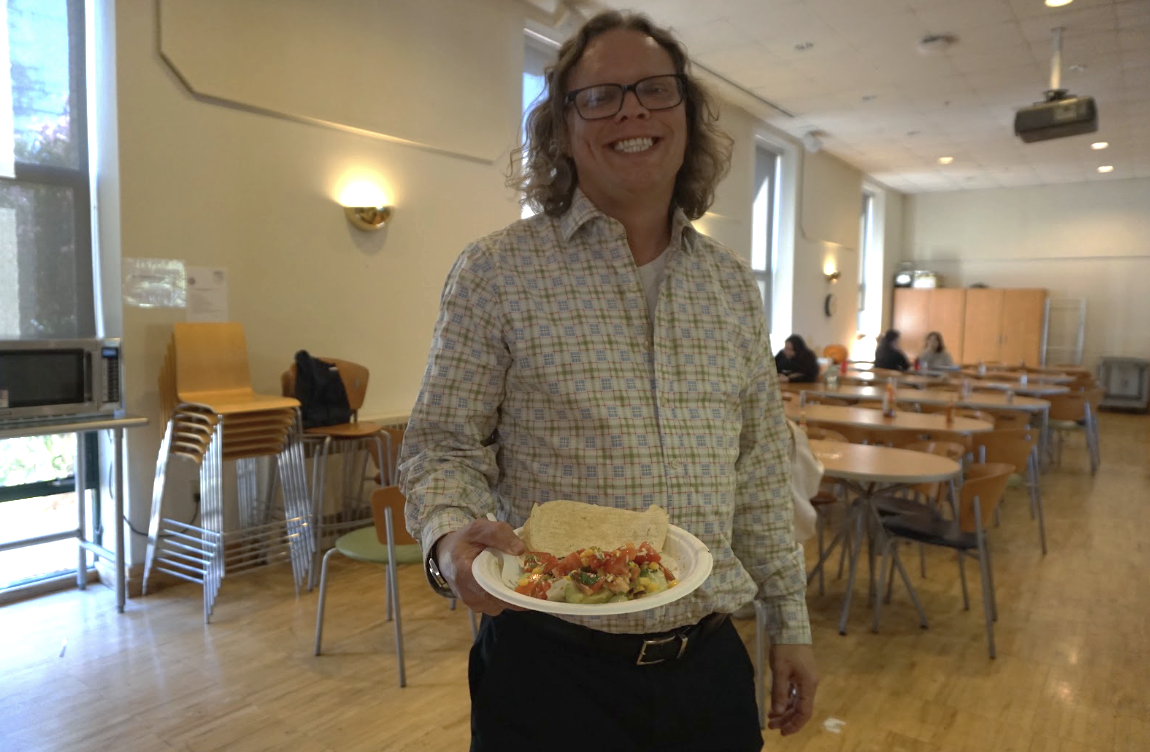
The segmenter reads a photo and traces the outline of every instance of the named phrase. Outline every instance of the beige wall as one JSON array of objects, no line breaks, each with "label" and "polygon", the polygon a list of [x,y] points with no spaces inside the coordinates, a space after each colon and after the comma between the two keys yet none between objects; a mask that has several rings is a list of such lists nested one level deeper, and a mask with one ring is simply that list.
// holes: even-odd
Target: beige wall
[{"label": "beige wall", "polygon": [[959,287],[981,282],[992,287],[1045,287],[1052,298],[1081,298],[1087,303],[1084,362],[1092,366],[1100,355],[1150,357],[1150,299],[1145,282],[1150,278],[1150,179],[1129,179],[1047,186],[913,195],[906,198],[904,257],[919,266],[944,274],[946,286]]},{"label": "beige wall", "polygon": [[[450,157],[370,138],[197,101],[162,62],[156,48],[154,0],[116,0],[115,13],[119,228],[114,214],[107,215],[101,237],[105,259],[140,257],[180,259],[191,265],[225,266],[230,274],[229,317],[245,325],[254,387],[259,391],[279,393],[279,377],[297,349],[352,359],[370,367],[372,379],[364,415],[406,414],[416,396],[442,285],[449,266],[468,241],[507,224],[519,216],[514,194],[503,186],[503,172],[519,126],[517,106],[481,125],[505,133],[505,153],[491,164]],[[184,310],[129,308],[123,310],[128,410],[156,419],[158,406],[156,381],[172,323],[184,319]],[[395,215],[386,230],[368,235],[351,227],[333,196],[350,175],[372,176],[394,197]],[[129,515],[136,529],[146,529],[160,428],[154,425],[129,433]],[[440,45],[437,59],[444,68],[482,69],[482,79],[518,88],[522,55],[457,58],[453,46]],[[522,24],[517,4],[492,0],[483,5],[443,5],[444,22],[455,24],[466,11],[501,15],[503,36],[489,41],[496,48],[523,50]],[[379,72],[363,71],[331,84],[330,97],[365,97],[364,81]],[[404,49],[396,48],[389,75],[419,75],[404,66]],[[143,560],[143,540],[133,536],[132,559]],[[173,488],[180,500],[188,498],[186,481],[176,481]],[[328,54],[315,46],[290,50],[294,54]],[[436,40],[409,37],[411,45],[436,45]],[[173,516],[190,516],[190,508],[174,507]],[[401,107],[403,102],[380,101],[378,107]],[[337,9],[327,10],[329,24],[337,22]],[[357,17],[351,12],[341,22],[356,25]],[[479,127],[482,123],[468,120],[459,127]],[[109,196],[103,206],[114,209],[116,202]]]},{"label": "beige wall", "polygon": [[[105,116],[101,118],[101,253],[110,273],[104,285],[111,334],[119,333],[119,283],[115,271],[123,258],[177,258],[190,265],[226,267],[230,275],[229,316],[246,327],[253,385],[262,392],[278,392],[278,377],[298,348],[362,362],[372,370],[364,416],[406,415],[418,391],[444,276],[465,243],[516,220],[520,210],[502,175],[519,126],[517,105],[489,120],[466,120],[460,126],[503,131],[505,150],[493,163],[455,157],[207,101],[193,96],[162,60],[156,45],[156,3],[152,0],[114,0],[114,22],[100,33],[104,44],[114,43],[115,67],[103,85]],[[436,56],[421,55],[448,70],[464,68],[492,87],[519,88],[523,42],[521,5],[505,0],[421,5],[420,30],[439,12],[442,22],[458,28],[461,13],[485,13],[484,27],[500,30],[487,41],[495,50],[515,49],[516,55],[467,56],[424,33],[391,33],[416,45],[438,45]],[[722,122],[735,139],[733,169],[700,227],[749,259],[755,134],[766,128],[752,113],[724,105]],[[832,321],[822,316],[824,244],[799,238],[795,263],[794,329],[820,345],[853,335],[857,251],[843,253],[839,311]],[[122,308],[129,411],[157,419],[157,377],[172,324],[185,318],[184,309]],[[824,153],[806,192],[820,202],[818,214],[837,228],[858,222],[857,172]],[[392,196],[397,211],[385,231],[366,235],[350,226],[333,198],[342,184],[354,176],[370,177]],[[136,529],[147,529],[160,426],[129,432],[129,516]],[[174,518],[191,518],[188,485],[195,480],[190,467],[171,468],[166,511]],[[368,73],[331,82],[330,97],[363,97]],[[293,46],[292,55],[326,55],[320,41],[341,37],[329,27],[307,47]],[[410,74],[402,47],[391,49],[393,75]],[[325,24],[358,23],[354,12],[342,19],[334,8],[325,12]],[[136,563],[144,558],[144,539],[133,535],[129,554]],[[291,0],[277,6],[283,14],[310,0]],[[379,100],[378,107],[401,108],[404,102]],[[228,3],[215,3],[213,12],[227,14]],[[441,97],[445,93],[429,90],[420,96]]]}]

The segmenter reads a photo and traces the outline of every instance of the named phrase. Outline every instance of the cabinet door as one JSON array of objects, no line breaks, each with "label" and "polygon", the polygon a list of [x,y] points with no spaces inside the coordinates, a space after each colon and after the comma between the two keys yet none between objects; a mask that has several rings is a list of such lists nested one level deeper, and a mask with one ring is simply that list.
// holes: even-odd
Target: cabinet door
[{"label": "cabinet door", "polygon": [[922,348],[926,334],[930,331],[929,312],[931,293],[936,292],[930,289],[896,288],[894,292],[894,304],[892,316],[892,327],[900,332],[900,346],[912,361]]},{"label": "cabinet door", "polygon": [[930,331],[937,331],[941,335],[944,344],[956,364],[963,363],[964,315],[965,311],[966,291],[962,289],[935,289],[930,291],[928,318]]},{"label": "cabinet door", "polygon": [[1001,328],[1003,301],[1003,289],[966,289],[962,359],[965,364],[999,361],[1001,352]]},{"label": "cabinet door", "polygon": [[1000,359],[1012,365],[1024,362],[1029,365],[1038,364],[1040,359],[1045,307],[1046,290],[1041,289],[1003,289],[1002,320],[1002,340]]}]

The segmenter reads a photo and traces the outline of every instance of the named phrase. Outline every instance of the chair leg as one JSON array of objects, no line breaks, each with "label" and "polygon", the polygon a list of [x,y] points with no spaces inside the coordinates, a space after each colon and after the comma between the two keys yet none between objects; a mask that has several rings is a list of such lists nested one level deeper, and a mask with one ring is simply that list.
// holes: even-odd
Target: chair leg
[{"label": "chair leg", "polygon": [[[895,569],[892,565],[885,573],[885,578],[886,580],[884,602],[889,604],[891,601],[893,591],[894,573]],[[897,542],[893,542],[890,544],[892,549],[897,547]]]},{"label": "chair leg", "polygon": [[1028,473],[1030,479],[1033,498],[1039,526],[1040,540],[1043,555],[1047,555],[1047,548],[1043,501],[1042,502],[1041,488],[1039,481],[1039,471],[1037,450],[1030,455]]},{"label": "chair leg", "polygon": [[980,531],[978,535],[979,553],[979,563],[982,582],[984,612],[988,644],[989,655],[992,659],[996,657],[992,613],[994,609],[991,580],[989,574],[990,562],[986,554],[985,536]]},{"label": "chair leg", "polygon": [[969,610],[970,606],[967,582],[965,571],[965,554],[960,550],[956,552],[962,590],[964,610]]},{"label": "chair leg", "polygon": [[328,565],[330,557],[339,550],[332,548],[326,552],[322,559],[322,565],[320,578],[314,651],[314,656],[319,656],[321,652],[323,626],[325,611]]},{"label": "chair leg", "polygon": [[313,458],[313,508],[315,535],[315,548],[311,570],[308,579],[308,591],[312,590],[315,584],[314,579],[315,566],[319,561],[327,532],[326,527],[323,522],[325,493],[326,489],[326,467],[328,460],[332,441],[330,437],[326,437]]},{"label": "chair leg", "polygon": [[388,556],[388,577],[394,620],[395,636],[397,656],[399,684],[401,688],[406,686],[406,679],[405,666],[398,586],[398,575],[395,551],[392,511],[389,507],[384,510]]},{"label": "chair leg", "polygon": [[920,543],[919,546],[920,570],[920,574],[923,579],[927,578],[926,577],[925,552],[925,544]]},{"label": "chair leg", "polygon": [[[888,564],[892,573],[894,568],[891,562],[892,550],[895,546],[894,542],[888,539],[884,541],[881,553],[881,561],[879,575],[879,583],[887,580]],[[880,617],[883,600],[882,593],[878,591],[875,595],[873,610],[873,617],[872,632],[877,634],[879,630]],[[890,592],[890,588],[888,584],[887,593],[889,599]]]},{"label": "chair leg", "polygon": [[996,591],[993,574],[992,557],[989,546],[984,539],[983,546],[983,555],[986,560],[986,564],[987,578],[989,582],[990,590],[991,616],[993,621],[997,622],[998,617]]},{"label": "chair leg", "polygon": [[903,581],[919,616],[920,623],[920,627],[924,629],[928,629],[928,621],[920,600],[908,574],[905,569],[898,554],[897,546],[892,551],[893,555],[892,559],[894,565]]}]

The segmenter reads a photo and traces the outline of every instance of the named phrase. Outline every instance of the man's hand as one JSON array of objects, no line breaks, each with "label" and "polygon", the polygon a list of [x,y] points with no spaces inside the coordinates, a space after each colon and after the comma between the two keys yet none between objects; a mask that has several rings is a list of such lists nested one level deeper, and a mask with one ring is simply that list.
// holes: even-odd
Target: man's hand
[{"label": "man's hand", "polygon": [[784,737],[800,730],[813,715],[815,691],[819,682],[812,647],[804,644],[771,645],[769,656],[772,679],[771,695],[772,703],[768,716],[768,728],[779,730]]},{"label": "man's hand", "polygon": [[504,522],[496,522],[478,518],[462,529],[445,535],[437,541],[437,559],[440,571],[459,599],[474,612],[495,616],[505,609],[522,610],[490,595],[475,580],[472,574],[472,562],[485,548],[490,547],[518,556],[526,552],[526,546],[515,534],[511,526]]}]

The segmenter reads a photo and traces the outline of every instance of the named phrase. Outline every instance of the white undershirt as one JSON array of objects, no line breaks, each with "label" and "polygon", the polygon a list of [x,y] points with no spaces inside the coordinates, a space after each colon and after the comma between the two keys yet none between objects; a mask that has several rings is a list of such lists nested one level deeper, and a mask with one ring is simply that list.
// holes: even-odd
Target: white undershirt
[{"label": "white undershirt", "polygon": [[653,325],[660,289],[667,263],[672,254],[667,248],[658,256],[650,262],[638,267],[639,278],[647,300],[650,317],[649,334],[653,333]]}]

